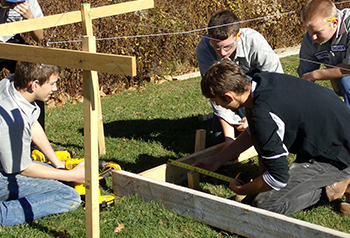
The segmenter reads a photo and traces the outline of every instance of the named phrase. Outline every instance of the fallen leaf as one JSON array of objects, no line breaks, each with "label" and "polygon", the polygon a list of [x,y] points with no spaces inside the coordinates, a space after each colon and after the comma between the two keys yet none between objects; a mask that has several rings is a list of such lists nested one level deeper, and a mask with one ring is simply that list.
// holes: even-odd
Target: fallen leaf
[{"label": "fallen leaf", "polygon": [[160,224],[164,226],[165,224],[166,226],[166,221],[161,221]]},{"label": "fallen leaf", "polygon": [[114,230],[115,233],[120,233],[124,227],[124,224],[122,223],[120,223]]}]

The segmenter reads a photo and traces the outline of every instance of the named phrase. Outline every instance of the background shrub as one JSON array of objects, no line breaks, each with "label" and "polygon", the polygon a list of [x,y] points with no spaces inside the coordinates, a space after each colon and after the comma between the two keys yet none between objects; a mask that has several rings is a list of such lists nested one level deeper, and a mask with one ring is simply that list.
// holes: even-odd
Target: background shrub
[{"label": "background shrub", "polygon": [[[304,30],[299,17],[300,10],[305,1],[301,0],[290,1],[284,0],[205,0],[195,1],[173,0],[164,1],[154,0],[155,8],[99,19],[93,21],[95,38],[99,39],[115,37],[148,35],[164,33],[185,32],[201,29],[190,33],[177,34],[104,40],[97,40],[97,52],[135,56],[137,60],[137,76],[133,77],[103,73],[99,73],[99,80],[101,91],[106,94],[114,93],[136,85],[140,85],[155,79],[159,79],[165,75],[178,75],[197,70],[197,63],[195,53],[196,47],[202,36],[206,33],[205,28],[211,15],[221,9],[232,9],[242,21],[241,27],[249,27],[261,32],[273,48],[293,47],[300,44]],[[48,43],[75,40],[82,40],[82,25],[78,23],[44,30],[44,41],[40,44],[44,46]],[[82,95],[82,71],[78,69],[64,69],[61,78],[60,93],[65,93],[74,98]],[[89,2],[85,0],[79,1],[64,0],[56,1],[38,0],[45,15],[50,15],[79,10],[82,3]],[[67,49],[81,50],[81,41],[72,43],[65,43],[51,44],[48,46]],[[123,2],[122,0],[90,0],[91,8]],[[350,5],[350,3],[336,5],[341,9]],[[30,40],[27,34],[25,39]],[[30,44],[36,44],[32,40]]]}]

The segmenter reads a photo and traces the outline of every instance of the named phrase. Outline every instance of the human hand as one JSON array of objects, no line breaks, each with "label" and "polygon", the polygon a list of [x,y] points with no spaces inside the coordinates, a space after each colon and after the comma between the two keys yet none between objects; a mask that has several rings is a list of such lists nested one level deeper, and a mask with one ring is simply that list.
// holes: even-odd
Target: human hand
[{"label": "human hand", "polygon": [[31,11],[30,8],[30,7],[26,0],[25,2],[22,2],[15,5],[13,9],[17,12],[25,19],[33,19],[34,17],[34,16]]},{"label": "human hand", "polygon": [[245,117],[241,119],[240,122],[244,122],[243,123],[239,125],[235,125],[235,128],[239,131],[244,131],[248,126],[248,122],[246,117]]},{"label": "human hand", "polygon": [[240,194],[239,192],[239,188],[243,187],[242,186],[236,179],[233,179],[230,181],[229,188],[230,189],[235,193],[239,195],[243,195],[245,194]]},{"label": "human hand", "polygon": [[307,73],[303,74],[301,78],[307,80],[311,82],[315,82],[317,79],[317,72],[315,71],[314,71]]},{"label": "human hand", "polygon": [[213,157],[211,157],[205,158],[195,162],[193,165],[193,166],[205,169],[211,171],[216,171],[221,165],[218,161],[214,155]]},{"label": "human hand", "polygon": [[85,161],[83,161],[77,165],[71,170],[70,170],[74,175],[74,182],[81,183],[85,183]]},{"label": "human hand", "polygon": [[65,161],[64,161],[57,159],[57,160],[54,165],[56,165],[54,166],[58,169],[65,169]]}]

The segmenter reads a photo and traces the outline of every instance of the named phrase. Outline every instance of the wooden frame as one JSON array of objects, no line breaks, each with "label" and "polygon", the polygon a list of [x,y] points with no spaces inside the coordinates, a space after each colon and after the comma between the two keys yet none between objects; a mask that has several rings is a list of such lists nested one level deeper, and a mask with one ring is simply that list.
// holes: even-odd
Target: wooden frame
[{"label": "wooden frame", "polygon": [[[120,170],[114,170],[112,176],[114,193],[119,196],[124,196],[128,197],[137,195],[146,202],[155,202],[163,204],[165,208],[177,214],[191,218],[217,228],[248,237],[316,237],[320,238],[341,237],[346,237],[350,238],[350,234],[327,228],[296,219],[283,215],[252,207],[232,200],[222,198],[192,189],[176,185],[185,182],[187,170],[170,165],[164,164],[143,172],[139,174],[135,174]],[[178,160],[179,161],[191,164],[198,160],[215,154],[223,148],[224,144],[220,144],[198,152]],[[251,157],[251,155],[256,155],[256,151],[251,148],[240,156],[240,161]]]}]

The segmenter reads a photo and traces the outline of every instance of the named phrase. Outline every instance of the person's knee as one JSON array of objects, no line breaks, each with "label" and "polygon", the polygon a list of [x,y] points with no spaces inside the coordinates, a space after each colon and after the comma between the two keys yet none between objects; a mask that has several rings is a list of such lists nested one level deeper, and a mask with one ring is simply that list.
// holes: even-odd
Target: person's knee
[{"label": "person's knee", "polygon": [[81,197],[79,193],[73,188],[66,186],[65,187],[65,188],[60,195],[65,204],[67,204],[68,208],[67,206],[68,211],[72,211],[77,209],[80,206],[81,202]]},{"label": "person's knee", "polygon": [[274,199],[270,199],[268,195],[263,193],[259,194],[259,196],[258,194],[252,202],[252,206],[269,211],[281,214],[287,214],[288,212],[286,208],[287,208],[287,206],[286,202],[282,201],[278,201]]}]

